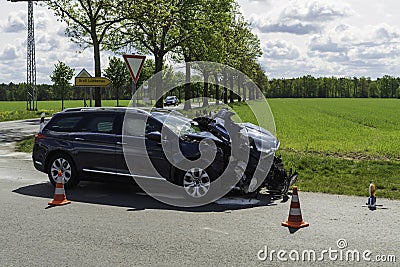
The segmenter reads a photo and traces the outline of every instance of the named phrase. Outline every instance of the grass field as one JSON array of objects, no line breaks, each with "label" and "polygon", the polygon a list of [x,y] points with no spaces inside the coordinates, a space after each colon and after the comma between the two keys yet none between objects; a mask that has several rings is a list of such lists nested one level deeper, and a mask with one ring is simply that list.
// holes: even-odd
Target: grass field
[{"label": "grass field", "polygon": [[273,99],[269,102],[275,118],[278,136],[282,141],[283,149],[292,149],[296,151],[313,152],[342,155],[349,158],[363,157],[381,159],[400,159],[400,100],[394,99]]},{"label": "grass field", "polygon": [[[268,101],[274,116],[278,138],[281,143],[281,147],[277,154],[282,157],[287,168],[292,168],[298,170],[300,174],[298,184],[301,190],[307,191],[354,195],[368,196],[368,183],[372,180],[376,182],[378,189],[378,197],[400,199],[400,100],[392,99],[270,99]],[[245,121],[256,123],[254,117],[245,104],[233,104],[232,106],[241,118]],[[0,102],[0,114],[17,106],[22,113],[25,108],[25,102],[5,103]],[[60,111],[60,102],[39,103],[39,109],[54,111]],[[67,101],[66,107],[82,106],[82,101]],[[254,107],[262,111],[266,106],[261,102],[255,102]],[[108,102],[104,101],[103,106],[116,106],[115,101]],[[29,142],[22,144],[29,152]]]},{"label": "grass field", "polygon": [[[10,101],[8,102],[0,101],[0,121],[5,121],[22,119],[35,118],[39,118],[41,113],[45,112],[47,117],[48,116],[56,112],[61,111],[61,101],[38,101],[38,111],[26,111],[26,102],[22,101]],[[76,100],[71,101],[64,101],[64,107],[67,108],[82,107],[84,104],[82,100]],[[102,103],[103,106],[116,106],[116,100],[103,100]],[[129,100],[120,100],[119,105],[125,106],[129,104]],[[86,102],[89,104],[89,101]]]}]

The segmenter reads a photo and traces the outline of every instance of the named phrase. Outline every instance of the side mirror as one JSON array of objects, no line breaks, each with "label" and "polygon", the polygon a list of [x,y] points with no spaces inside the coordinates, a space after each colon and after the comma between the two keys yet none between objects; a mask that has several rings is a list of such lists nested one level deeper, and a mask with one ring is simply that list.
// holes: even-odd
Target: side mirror
[{"label": "side mirror", "polygon": [[153,132],[151,132],[147,134],[146,133],[146,138],[148,138],[150,140],[158,142],[161,142],[161,133],[157,131]]}]

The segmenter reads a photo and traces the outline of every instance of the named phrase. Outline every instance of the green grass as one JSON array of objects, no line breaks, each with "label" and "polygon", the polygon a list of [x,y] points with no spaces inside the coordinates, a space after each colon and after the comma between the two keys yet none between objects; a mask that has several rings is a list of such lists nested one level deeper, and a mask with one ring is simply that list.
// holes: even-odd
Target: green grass
[{"label": "green grass", "polygon": [[29,136],[18,142],[17,141],[16,149],[17,151],[22,152],[31,153],[33,149],[34,141],[34,136]]},{"label": "green grass", "polygon": [[378,188],[377,197],[393,199],[400,199],[400,161],[355,160],[350,160],[342,159],[330,156],[318,156],[300,152],[296,153],[284,151],[279,151],[277,155],[281,155],[286,167],[296,169],[300,174],[297,184],[302,191],[317,192],[346,195],[368,196],[368,188],[370,181],[374,181]]},{"label": "green grass", "polygon": [[269,101],[274,114],[279,138],[282,142],[282,148],[300,151],[346,154],[352,155],[352,157],[359,155],[381,159],[400,159],[400,101],[396,99],[273,99]]}]

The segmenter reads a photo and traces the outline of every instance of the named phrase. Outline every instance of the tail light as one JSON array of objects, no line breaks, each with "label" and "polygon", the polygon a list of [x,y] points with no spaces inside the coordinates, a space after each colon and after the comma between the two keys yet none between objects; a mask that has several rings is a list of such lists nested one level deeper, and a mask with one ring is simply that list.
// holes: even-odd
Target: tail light
[{"label": "tail light", "polygon": [[41,133],[37,133],[35,136],[35,141],[34,139],[35,143],[39,140],[41,139],[45,139],[46,137],[47,136]]}]

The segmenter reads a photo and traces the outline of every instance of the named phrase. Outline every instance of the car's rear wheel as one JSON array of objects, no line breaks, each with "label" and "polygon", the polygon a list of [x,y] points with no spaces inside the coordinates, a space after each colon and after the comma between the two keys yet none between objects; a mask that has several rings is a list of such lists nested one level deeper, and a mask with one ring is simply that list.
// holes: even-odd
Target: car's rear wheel
[{"label": "car's rear wheel", "polygon": [[64,184],[65,188],[71,188],[75,186],[79,183],[79,179],[76,170],[75,165],[71,157],[65,154],[56,154],[50,158],[48,166],[48,176],[51,183],[55,186],[57,182],[58,176],[58,172],[61,171],[64,180]]},{"label": "car's rear wheel", "polygon": [[211,185],[211,180],[210,176],[207,171],[201,168],[192,168],[184,173],[182,181],[182,184],[186,194],[185,197],[194,200],[198,200],[206,196],[210,189]]}]

